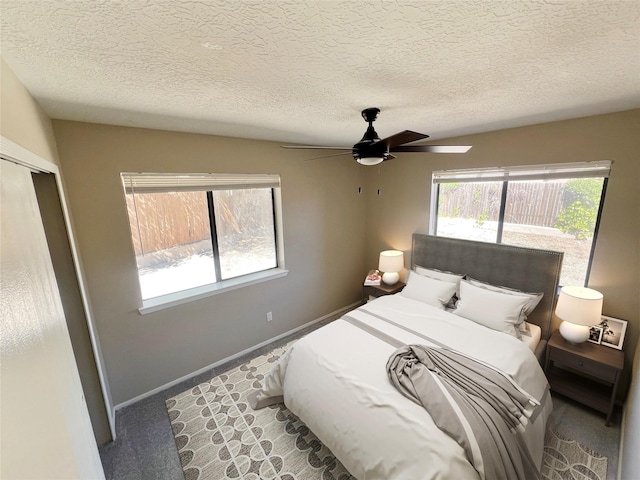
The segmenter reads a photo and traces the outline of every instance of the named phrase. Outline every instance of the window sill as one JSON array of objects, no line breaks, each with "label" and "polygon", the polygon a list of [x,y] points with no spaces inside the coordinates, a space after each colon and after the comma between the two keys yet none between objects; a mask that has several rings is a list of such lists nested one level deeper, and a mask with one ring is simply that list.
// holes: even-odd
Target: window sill
[{"label": "window sill", "polygon": [[288,270],[277,268],[266,271],[259,272],[191,289],[161,296],[146,300],[143,300],[143,305],[139,310],[140,314],[143,315],[179,305],[203,298],[227,292],[236,289],[286,276],[288,274]]}]

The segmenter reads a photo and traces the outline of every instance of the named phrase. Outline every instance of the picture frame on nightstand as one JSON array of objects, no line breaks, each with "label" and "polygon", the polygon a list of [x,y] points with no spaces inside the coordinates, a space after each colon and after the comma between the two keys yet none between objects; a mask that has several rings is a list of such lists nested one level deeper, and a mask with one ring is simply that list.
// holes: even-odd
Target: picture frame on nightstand
[{"label": "picture frame on nightstand", "polygon": [[597,344],[601,344],[602,337],[603,333],[603,329],[601,325],[590,326],[589,336],[587,339],[589,342]]},{"label": "picture frame on nightstand", "polygon": [[602,321],[599,326],[602,327],[601,345],[602,345],[622,351],[627,327],[627,321],[607,316],[601,315]]}]

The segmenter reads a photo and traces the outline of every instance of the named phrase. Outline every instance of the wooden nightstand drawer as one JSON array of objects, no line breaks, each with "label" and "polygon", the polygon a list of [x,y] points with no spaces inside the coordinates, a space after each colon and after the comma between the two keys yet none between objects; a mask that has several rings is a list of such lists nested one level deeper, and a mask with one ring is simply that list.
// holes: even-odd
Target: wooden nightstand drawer
[{"label": "wooden nightstand drawer", "polygon": [[549,360],[564,365],[564,366],[610,382],[614,382],[617,376],[618,370],[609,366],[589,359],[577,356],[569,352],[557,349],[552,349],[549,353]]}]

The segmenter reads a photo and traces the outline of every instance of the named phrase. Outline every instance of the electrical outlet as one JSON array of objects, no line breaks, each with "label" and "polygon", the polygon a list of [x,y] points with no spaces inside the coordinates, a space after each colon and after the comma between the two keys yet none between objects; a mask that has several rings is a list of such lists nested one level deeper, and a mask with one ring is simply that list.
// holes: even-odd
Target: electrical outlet
[{"label": "electrical outlet", "polygon": [[266,316],[267,320],[267,322],[268,322],[272,321],[273,317],[272,319],[272,312],[267,312]]}]

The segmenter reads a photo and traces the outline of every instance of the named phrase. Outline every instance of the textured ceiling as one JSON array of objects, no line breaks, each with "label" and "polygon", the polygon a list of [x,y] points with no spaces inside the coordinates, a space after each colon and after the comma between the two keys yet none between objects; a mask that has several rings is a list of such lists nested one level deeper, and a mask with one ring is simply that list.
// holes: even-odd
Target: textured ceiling
[{"label": "textured ceiling", "polygon": [[262,1],[42,0],[0,0],[1,51],[3,58],[52,118],[324,145],[352,145],[367,128],[359,113],[365,106],[383,109],[375,127],[382,137],[407,129],[428,133],[434,139],[640,107],[640,0],[551,0],[343,1],[266,0]]}]

